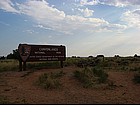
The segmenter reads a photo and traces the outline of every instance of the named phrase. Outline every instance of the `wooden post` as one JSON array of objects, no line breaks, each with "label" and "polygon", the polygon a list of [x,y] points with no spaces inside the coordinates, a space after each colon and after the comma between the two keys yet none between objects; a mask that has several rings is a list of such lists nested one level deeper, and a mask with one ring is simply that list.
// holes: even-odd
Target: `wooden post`
[{"label": "wooden post", "polygon": [[63,68],[63,61],[60,61],[61,65],[61,68]]},{"label": "wooden post", "polygon": [[23,71],[26,71],[26,62],[23,62]]},{"label": "wooden post", "polygon": [[19,71],[22,71],[22,62],[23,61],[19,60]]}]

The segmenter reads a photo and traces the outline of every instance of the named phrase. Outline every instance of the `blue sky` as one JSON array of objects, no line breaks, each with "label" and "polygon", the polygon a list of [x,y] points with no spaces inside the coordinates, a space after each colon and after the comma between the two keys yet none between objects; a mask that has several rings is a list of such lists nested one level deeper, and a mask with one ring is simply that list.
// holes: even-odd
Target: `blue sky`
[{"label": "blue sky", "polygon": [[17,48],[19,43],[38,44],[62,44],[66,45],[67,49],[67,56],[87,56],[91,55],[95,56],[98,54],[103,54],[106,56],[113,56],[117,54],[121,56],[128,56],[136,54],[140,54],[140,16],[140,0],[0,0],[0,56],[9,54],[12,50]]}]

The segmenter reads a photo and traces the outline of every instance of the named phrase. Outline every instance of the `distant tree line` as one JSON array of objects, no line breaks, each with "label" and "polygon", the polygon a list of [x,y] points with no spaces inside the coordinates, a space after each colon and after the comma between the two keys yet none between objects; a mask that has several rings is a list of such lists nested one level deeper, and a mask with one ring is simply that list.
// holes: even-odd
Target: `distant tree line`
[{"label": "distant tree line", "polygon": [[[4,56],[0,56],[0,60],[2,60],[6,58],[9,59],[19,59],[20,58],[19,54],[18,49],[14,49],[16,50],[13,50],[13,52],[9,54],[5,57]],[[100,57],[104,58],[104,55],[98,55],[95,57]],[[80,56],[76,57],[78,56],[72,56],[72,58],[80,58]],[[136,54],[135,53],[134,57],[140,57],[140,56],[139,56]],[[115,55],[114,57],[121,57],[119,55]],[[88,56],[89,58],[93,58],[93,56]]]},{"label": "distant tree line", "polygon": [[12,51],[14,52],[7,55],[7,59],[19,59],[19,56],[18,49],[16,49]]},{"label": "distant tree line", "polygon": [[4,56],[0,56],[0,60],[4,60],[6,58]]}]

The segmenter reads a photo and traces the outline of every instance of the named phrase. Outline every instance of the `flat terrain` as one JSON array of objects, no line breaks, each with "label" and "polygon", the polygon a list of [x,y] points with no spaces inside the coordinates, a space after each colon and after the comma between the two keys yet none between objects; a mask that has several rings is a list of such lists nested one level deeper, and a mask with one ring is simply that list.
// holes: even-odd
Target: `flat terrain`
[{"label": "flat terrain", "polygon": [[[52,69],[44,69],[31,71],[19,72],[12,71],[4,72],[0,73],[0,104],[140,104],[140,84],[135,84],[132,80],[134,76],[135,72],[131,71],[118,71],[108,70],[107,72],[109,76],[108,78],[113,84],[108,85],[110,84],[105,85],[103,84],[96,86],[92,88],[84,88],[80,82],[72,75],[75,70],[82,69],[74,66],[68,66],[68,67]],[[38,80],[39,76],[45,73],[57,72],[62,70],[65,74],[60,78],[60,81],[62,85],[60,88],[56,89],[45,89],[37,85],[36,82]]]}]

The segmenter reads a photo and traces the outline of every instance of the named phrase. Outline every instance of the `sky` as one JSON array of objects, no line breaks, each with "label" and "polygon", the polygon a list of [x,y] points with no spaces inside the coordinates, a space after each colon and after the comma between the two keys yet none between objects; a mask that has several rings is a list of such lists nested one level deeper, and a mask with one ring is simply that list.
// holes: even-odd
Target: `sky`
[{"label": "sky", "polygon": [[121,56],[134,56],[134,54],[140,54],[140,0],[0,0],[0,56],[5,56],[10,53],[15,49],[17,49],[20,43],[35,44],[50,44],[65,45],[67,52],[67,56],[95,56],[99,54],[102,54],[106,56],[113,56],[117,54]]}]

